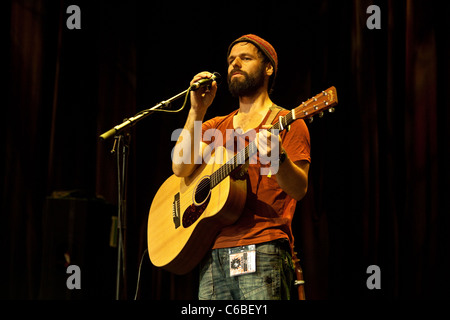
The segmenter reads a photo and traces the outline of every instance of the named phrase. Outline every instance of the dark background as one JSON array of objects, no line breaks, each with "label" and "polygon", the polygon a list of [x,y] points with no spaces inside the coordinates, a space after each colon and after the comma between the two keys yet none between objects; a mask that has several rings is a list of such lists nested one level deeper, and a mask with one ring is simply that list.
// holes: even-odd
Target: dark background
[{"label": "dark background", "polygon": [[[0,238],[1,248],[0,299],[35,299],[114,298],[116,250],[108,246],[112,215],[116,214],[117,190],[115,157],[111,155],[112,141],[100,142],[98,136],[137,112],[183,91],[196,73],[206,70],[226,74],[226,52],[229,43],[243,34],[255,33],[272,43],[279,55],[279,72],[272,100],[285,108],[293,108],[310,97],[333,85],[337,88],[339,103],[335,112],[309,124],[312,152],[308,194],[298,205],[293,227],[306,281],[306,294],[308,299],[334,299],[449,298],[450,272],[450,207],[448,201],[450,171],[449,46],[448,1],[304,1],[295,4],[252,2],[92,1],[11,0],[2,2],[3,43],[7,43],[2,62],[4,95],[2,109],[0,169],[2,173]],[[170,173],[171,131],[183,126],[188,110],[177,114],[153,114],[132,129],[128,190],[127,239],[127,282],[120,298],[132,299],[135,294],[139,262],[146,247],[147,214],[154,194]],[[184,276],[176,276],[152,266],[147,256],[143,258],[139,299],[196,299],[198,270]],[[239,106],[222,84],[206,118],[227,114]],[[63,253],[71,255],[70,263],[81,266],[82,290],[69,292],[65,286],[67,262]],[[81,8],[81,30],[68,30],[66,8],[74,3]],[[373,3],[381,8],[381,30],[368,30],[366,8]],[[368,290],[366,268],[377,264],[381,271],[381,290]]]}]

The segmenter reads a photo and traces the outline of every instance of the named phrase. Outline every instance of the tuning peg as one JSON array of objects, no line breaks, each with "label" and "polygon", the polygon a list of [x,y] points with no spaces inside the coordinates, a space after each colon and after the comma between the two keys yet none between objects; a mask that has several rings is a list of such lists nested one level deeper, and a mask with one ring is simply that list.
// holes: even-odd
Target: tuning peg
[{"label": "tuning peg", "polygon": [[309,117],[308,119],[309,123],[312,123],[313,121],[313,117]]},{"label": "tuning peg", "polygon": [[318,114],[319,118],[321,118],[325,115],[323,114],[325,113],[321,112]]},{"label": "tuning peg", "polygon": [[335,112],[335,109],[336,108],[332,107],[327,110],[331,113]]}]

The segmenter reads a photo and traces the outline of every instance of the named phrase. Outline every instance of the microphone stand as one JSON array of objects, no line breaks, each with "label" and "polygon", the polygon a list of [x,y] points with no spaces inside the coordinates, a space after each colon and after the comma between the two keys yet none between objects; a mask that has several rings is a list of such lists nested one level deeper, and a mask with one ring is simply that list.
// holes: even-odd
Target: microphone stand
[{"label": "microphone stand", "polygon": [[[141,111],[134,116],[130,118],[124,120],[121,124],[117,125],[111,129],[99,136],[101,140],[106,140],[110,138],[115,135],[116,136],[126,129],[132,126],[139,121],[143,120],[146,117],[159,109],[166,108],[170,106],[171,102],[187,94],[191,89],[189,88],[184,91],[180,93],[165,101],[163,101],[151,108]],[[177,112],[182,110],[180,108]]]},{"label": "microphone stand", "polygon": [[127,206],[126,202],[127,192],[127,179],[128,157],[129,156],[131,135],[128,129],[137,123],[156,111],[174,112],[178,112],[183,109],[185,104],[178,110],[163,110],[170,106],[171,102],[179,98],[188,94],[191,88],[189,88],[182,92],[165,101],[163,101],[151,108],[139,112],[134,116],[125,120],[120,124],[100,135],[100,139],[104,141],[114,136],[115,140],[111,153],[116,153],[117,158],[118,192],[118,215],[117,219],[118,223],[117,227],[118,233],[118,250],[117,265],[116,288],[116,300],[120,299],[121,277],[123,280],[125,291],[124,295],[126,299],[126,233],[127,223],[126,212]]}]

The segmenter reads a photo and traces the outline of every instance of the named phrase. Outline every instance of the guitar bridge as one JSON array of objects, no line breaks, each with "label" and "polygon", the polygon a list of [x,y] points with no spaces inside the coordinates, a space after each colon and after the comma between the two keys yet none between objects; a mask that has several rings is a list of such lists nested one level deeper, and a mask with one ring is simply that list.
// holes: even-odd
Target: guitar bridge
[{"label": "guitar bridge", "polygon": [[173,220],[175,228],[175,229],[179,227],[180,225],[180,193],[176,193],[178,194],[175,194],[173,204]]}]

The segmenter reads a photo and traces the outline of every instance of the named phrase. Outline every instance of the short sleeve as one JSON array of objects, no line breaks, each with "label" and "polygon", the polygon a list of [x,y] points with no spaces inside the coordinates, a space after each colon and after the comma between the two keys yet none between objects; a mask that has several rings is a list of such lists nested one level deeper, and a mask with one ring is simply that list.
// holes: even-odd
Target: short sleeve
[{"label": "short sleeve", "polygon": [[290,128],[287,132],[286,130],[280,133],[282,141],[282,145],[291,161],[296,162],[296,161],[305,160],[311,163],[310,148],[310,137],[308,128],[306,124],[303,119],[295,120],[290,126]]}]

